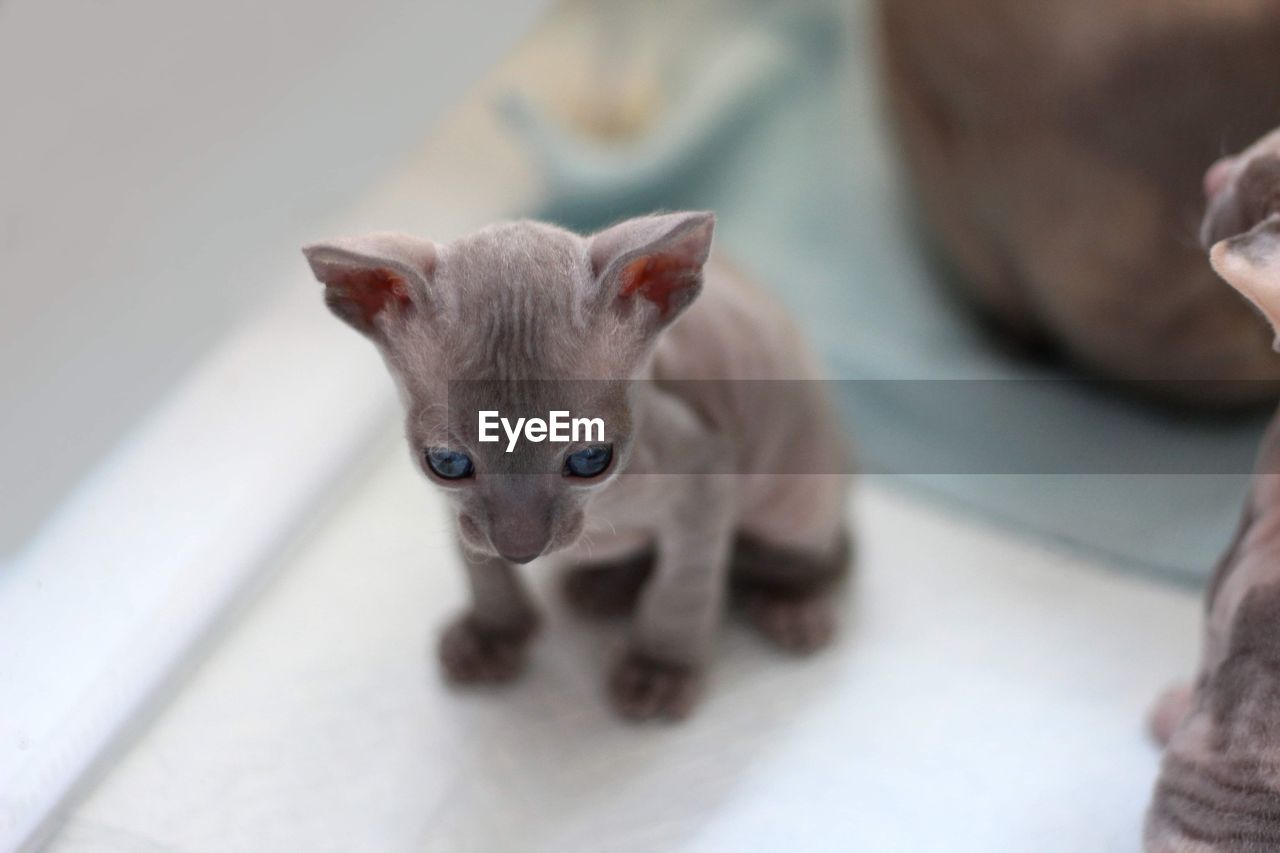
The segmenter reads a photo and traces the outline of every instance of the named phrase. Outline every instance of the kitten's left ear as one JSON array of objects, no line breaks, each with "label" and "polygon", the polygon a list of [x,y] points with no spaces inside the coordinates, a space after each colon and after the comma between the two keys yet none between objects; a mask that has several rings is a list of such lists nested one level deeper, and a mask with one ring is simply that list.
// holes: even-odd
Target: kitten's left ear
[{"label": "kitten's left ear", "polygon": [[402,234],[378,233],[308,245],[302,250],[316,278],[325,285],[325,302],[333,313],[366,336],[378,339],[386,323],[405,319],[415,312],[429,310],[431,303],[430,282],[435,270],[437,255],[435,247],[430,241]]},{"label": "kitten's left ear", "polygon": [[1211,259],[1214,269],[1229,283],[1261,310],[1277,333],[1277,349],[1280,350],[1280,213],[1271,215],[1244,234],[1226,239],[1213,246]]},{"label": "kitten's left ear", "polygon": [[601,298],[631,320],[643,323],[647,333],[654,333],[672,322],[696,297],[701,290],[704,266],[710,251],[716,217],[710,212],[688,212],[642,217],[625,221],[590,238],[590,258]]}]

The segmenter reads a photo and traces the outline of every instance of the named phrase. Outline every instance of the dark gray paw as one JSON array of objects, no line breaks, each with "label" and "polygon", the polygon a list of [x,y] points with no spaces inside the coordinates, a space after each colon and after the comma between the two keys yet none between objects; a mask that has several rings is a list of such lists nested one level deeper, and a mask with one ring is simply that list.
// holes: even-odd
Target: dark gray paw
[{"label": "dark gray paw", "polygon": [[533,630],[500,631],[480,626],[471,614],[467,613],[458,618],[445,629],[439,642],[439,655],[447,680],[456,684],[504,683],[513,679],[524,669],[526,649]]},{"label": "dark gray paw", "polygon": [[754,626],[767,638],[784,650],[796,654],[810,654],[828,646],[834,636],[836,621],[831,602],[827,595],[793,596],[762,593],[749,594],[744,602],[747,615]]},{"label": "dark gray paw", "polygon": [[615,666],[609,685],[610,698],[618,713],[629,720],[638,721],[661,719],[674,721],[684,719],[692,711],[701,691],[702,682],[701,671],[696,667],[656,660],[631,650]]}]

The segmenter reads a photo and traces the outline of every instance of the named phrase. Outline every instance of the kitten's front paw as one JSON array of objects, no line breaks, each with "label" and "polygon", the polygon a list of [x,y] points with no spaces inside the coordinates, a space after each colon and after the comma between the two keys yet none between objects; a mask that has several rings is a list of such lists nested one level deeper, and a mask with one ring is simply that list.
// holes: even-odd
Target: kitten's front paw
[{"label": "kitten's front paw", "polygon": [[799,597],[764,593],[754,593],[748,597],[745,603],[747,615],[760,632],[784,650],[796,654],[811,654],[828,645],[834,636],[836,621],[831,602],[826,595],[803,596]]},{"label": "kitten's front paw", "polygon": [[439,655],[447,680],[456,684],[500,683],[512,680],[524,669],[525,651],[533,630],[500,631],[478,625],[472,614],[466,613],[459,617],[445,629],[440,639]]},{"label": "kitten's front paw", "polygon": [[630,720],[639,721],[654,719],[681,720],[688,716],[696,703],[702,684],[701,672],[697,667],[657,660],[632,650],[615,667],[609,685],[612,702],[618,713]]}]

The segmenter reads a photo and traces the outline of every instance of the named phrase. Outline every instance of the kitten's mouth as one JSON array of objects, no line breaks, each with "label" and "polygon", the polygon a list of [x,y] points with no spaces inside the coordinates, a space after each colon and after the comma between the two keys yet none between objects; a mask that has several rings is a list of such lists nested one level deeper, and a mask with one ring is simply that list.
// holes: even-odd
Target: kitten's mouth
[{"label": "kitten's mouth", "polygon": [[503,559],[516,564],[526,564],[531,562],[536,559],[544,553],[545,549],[535,552],[520,554],[513,554],[499,551],[499,554]]},{"label": "kitten's mouth", "polygon": [[538,551],[514,549],[509,549],[510,553],[493,545],[495,552],[503,559],[518,565],[525,565],[541,557],[547,557],[572,546],[579,539],[579,533],[568,537],[560,536],[552,536]]}]

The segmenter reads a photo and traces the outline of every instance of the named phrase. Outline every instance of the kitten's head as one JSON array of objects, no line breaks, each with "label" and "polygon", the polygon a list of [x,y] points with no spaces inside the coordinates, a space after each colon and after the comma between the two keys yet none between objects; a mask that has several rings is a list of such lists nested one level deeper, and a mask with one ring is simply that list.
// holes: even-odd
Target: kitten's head
[{"label": "kitten's head", "polygon": [[[461,538],[468,548],[522,562],[572,544],[583,530],[584,510],[593,493],[625,467],[632,444],[631,379],[645,366],[661,333],[699,294],[715,221],[710,213],[679,213],[631,219],[588,238],[535,221],[500,224],[446,245],[398,234],[378,234],[311,245],[303,249],[332,312],[376,343],[398,387],[406,412],[406,433],[414,459],[426,475],[444,489],[457,510]],[[499,426],[497,442],[480,442],[479,411],[496,411],[512,425],[520,416],[546,419],[553,410],[604,421],[604,441],[519,441],[510,453],[507,433]]]},{"label": "kitten's head", "polygon": [[1205,189],[1209,204],[1201,232],[1202,241],[1211,251],[1211,261],[1219,274],[1254,304],[1268,319],[1278,334],[1277,346],[1280,350],[1280,130],[1258,142],[1243,154],[1221,160],[1210,169],[1205,178]]}]

